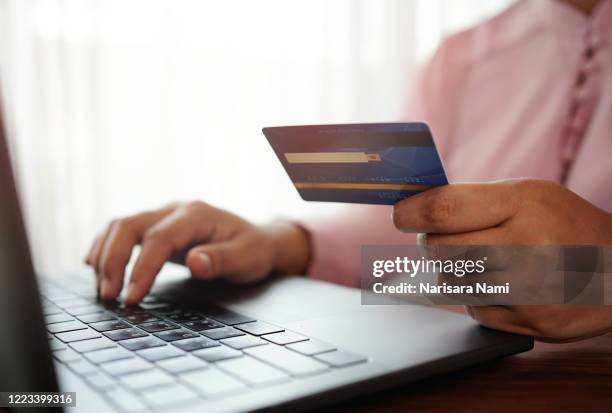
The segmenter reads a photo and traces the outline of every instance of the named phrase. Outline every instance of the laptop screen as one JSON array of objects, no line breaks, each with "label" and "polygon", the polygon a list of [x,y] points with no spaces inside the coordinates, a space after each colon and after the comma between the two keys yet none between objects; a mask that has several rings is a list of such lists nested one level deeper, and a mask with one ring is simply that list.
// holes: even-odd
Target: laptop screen
[{"label": "laptop screen", "polygon": [[57,391],[58,388],[42,314],[36,279],[30,255],[29,248],[9,155],[8,144],[2,118],[2,112],[0,109],[0,326],[2,330],[0,336],[0,390],[5,392],[10,391]]}]

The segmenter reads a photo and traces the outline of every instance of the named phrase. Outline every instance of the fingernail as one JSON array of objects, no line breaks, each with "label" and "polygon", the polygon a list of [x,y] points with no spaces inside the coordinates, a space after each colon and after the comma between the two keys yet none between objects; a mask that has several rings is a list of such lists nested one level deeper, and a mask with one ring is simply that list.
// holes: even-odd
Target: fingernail
[{"label": "fingernail", "polygon": [[125,301],[131,302],[134,301],[135,288],[134,284],[130,282],[129,284],[127,293]]},{"label": "fingernail", "polygon": [[210,271],[211,267],[211,260],[209,255],[203,252],[198,252],[197,255],[199,258],[201,262],[202,266],[202,270],[204,271],[204,275],[208,275]]},{"label": "fingernail", "polygon": [[131,282],[130,282],[128,286],[127,297],[128,297],[132,298],[135,293],[135,283]]},{"label": "fingernail", "polygon": [[101,296],[103,299],[107,299],[107,296],[109,292],[109,285],[107,281],[103,279],[101,282],[101,286],[100,290]]}]

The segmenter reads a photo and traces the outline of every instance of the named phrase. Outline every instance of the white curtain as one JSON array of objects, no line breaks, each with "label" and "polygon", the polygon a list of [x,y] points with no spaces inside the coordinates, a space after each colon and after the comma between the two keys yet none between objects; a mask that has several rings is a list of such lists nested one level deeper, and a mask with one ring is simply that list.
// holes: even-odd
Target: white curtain
[{"label": "white curtain", "polygon": [[418,64],[426,59],[445,35],[474,23],[506,7],[511,0],[19,0],[0,0],[0,83],[11,142],[37,268],[46,272],[61,271],[77,267],[91,240],[109,219],[176,200],[203,199],[259,222],[277,216],[333,212],[339,206],[302,203],[260,132],[263,126],[292,124],[387,121],[399,120]]}]

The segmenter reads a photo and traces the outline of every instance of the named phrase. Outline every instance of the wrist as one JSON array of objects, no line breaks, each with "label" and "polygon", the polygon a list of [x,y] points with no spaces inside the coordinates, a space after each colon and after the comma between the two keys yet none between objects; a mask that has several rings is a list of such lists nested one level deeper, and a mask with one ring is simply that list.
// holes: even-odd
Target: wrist
[{"label": "wrist", "polygon": [[281,274],[304,274],[307,270],[310,258],[310,247],[309,236],[306,230],[294,223],[281,221],[261,226],[264,233],[269,237],[274,251],[273,256],[272,271]]}]

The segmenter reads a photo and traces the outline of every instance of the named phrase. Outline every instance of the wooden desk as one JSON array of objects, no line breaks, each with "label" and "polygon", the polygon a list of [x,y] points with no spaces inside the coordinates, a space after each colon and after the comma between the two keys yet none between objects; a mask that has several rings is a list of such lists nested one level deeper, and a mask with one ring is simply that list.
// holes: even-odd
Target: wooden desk
[{"label": "wooden desk", "polygon": [[475,412],[512,413],[543,412],[612,412],[612,333],[578,343],[564,344],[536,343],[534,350],[494,362],[370,396],[359,398],[330,410],[336,412]]}]

